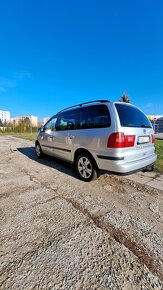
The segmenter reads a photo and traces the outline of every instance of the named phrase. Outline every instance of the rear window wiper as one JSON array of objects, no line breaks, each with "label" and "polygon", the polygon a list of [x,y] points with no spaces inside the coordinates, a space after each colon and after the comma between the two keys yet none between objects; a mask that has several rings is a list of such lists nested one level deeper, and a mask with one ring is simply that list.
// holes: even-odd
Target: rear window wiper
[{"label": "rear window wiper", "polygon": [[152,128],[152,127],[148,125],[142,124],[141,127],[144,128]]}]

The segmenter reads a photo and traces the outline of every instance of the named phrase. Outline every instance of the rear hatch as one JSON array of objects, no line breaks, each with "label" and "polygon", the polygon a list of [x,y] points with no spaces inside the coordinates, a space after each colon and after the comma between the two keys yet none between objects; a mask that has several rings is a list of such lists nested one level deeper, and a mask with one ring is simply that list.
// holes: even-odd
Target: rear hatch
[{"label": "rear hatch", "polygon": [[143,112],[136,107],[130,104],[120,103],[115,103],[115,106],[119,120],[118,131],[123,133],[125,137],[125,140],[127,140],[126,145],[123,150],[124,150],[124,159],[129,162],[149,157],[150,156],[154,153],[155,149],[154,148],[154,132],[151,123]]}]

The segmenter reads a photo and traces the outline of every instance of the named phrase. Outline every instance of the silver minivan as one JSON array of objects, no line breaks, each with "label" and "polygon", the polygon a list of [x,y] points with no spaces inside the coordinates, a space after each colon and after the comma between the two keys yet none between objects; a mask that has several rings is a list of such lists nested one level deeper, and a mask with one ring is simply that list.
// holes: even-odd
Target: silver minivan
[{"label": "silver minivan", "polygon": [[90,181],[94,179],[99,175],[100,171],[108,171],[120,174],[127,174],[146,169],[151,170],[157,158],[154,146],[154,132],[151,123],[143,112],[135,106],[131,104],[120,102],[110,102],[106,100],[98,100],[80,104],[64,109],[55,115],[41,128],[35,143],[37,156],[40,157],[44,154],[50,155],[75,164],[79,178],[85,181]]}]

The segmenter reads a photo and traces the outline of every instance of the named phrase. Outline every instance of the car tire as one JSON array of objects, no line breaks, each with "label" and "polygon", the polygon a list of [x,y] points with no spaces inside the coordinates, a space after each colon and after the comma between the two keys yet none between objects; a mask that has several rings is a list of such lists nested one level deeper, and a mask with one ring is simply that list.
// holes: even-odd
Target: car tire
[{"label": "car tire", "polygon": [[38,158],[42,158],[43,157],[43,153],[40,145],[38,141],[35,146],[36,154]]},{"label": "car tire", "polygon": [[84,153],[77,156],[75,164],[77,173],[79,178],[80,179],[86,182],[89,182],[93,180],[97,179],[99,173],[98,170],[97,165],[96,165],[94,160],[93,159],[90,155]]}]

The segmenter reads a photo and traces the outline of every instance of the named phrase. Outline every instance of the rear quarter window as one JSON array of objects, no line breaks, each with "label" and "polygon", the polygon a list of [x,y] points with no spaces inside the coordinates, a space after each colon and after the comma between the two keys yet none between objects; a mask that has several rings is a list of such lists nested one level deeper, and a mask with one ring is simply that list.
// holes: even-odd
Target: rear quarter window
[{"label": "rear quarter window", "polygon": [[146,128],[152,128],[152,126],[150,122],[144,113],[142,112],[137,108],[129,105],[121,104],[115,104],[115,106],[117,110],[119,117],[121,126],[124,127],[129,127]]},{"label": "rear quarter window", "polygon": [[108,109],[109,108],[105,105],[97,105],[93,106],[84,107],[81,109],[80,124],[80,129],[99,128],[101,128],[110,127],[111,123],[110,115]]}]

